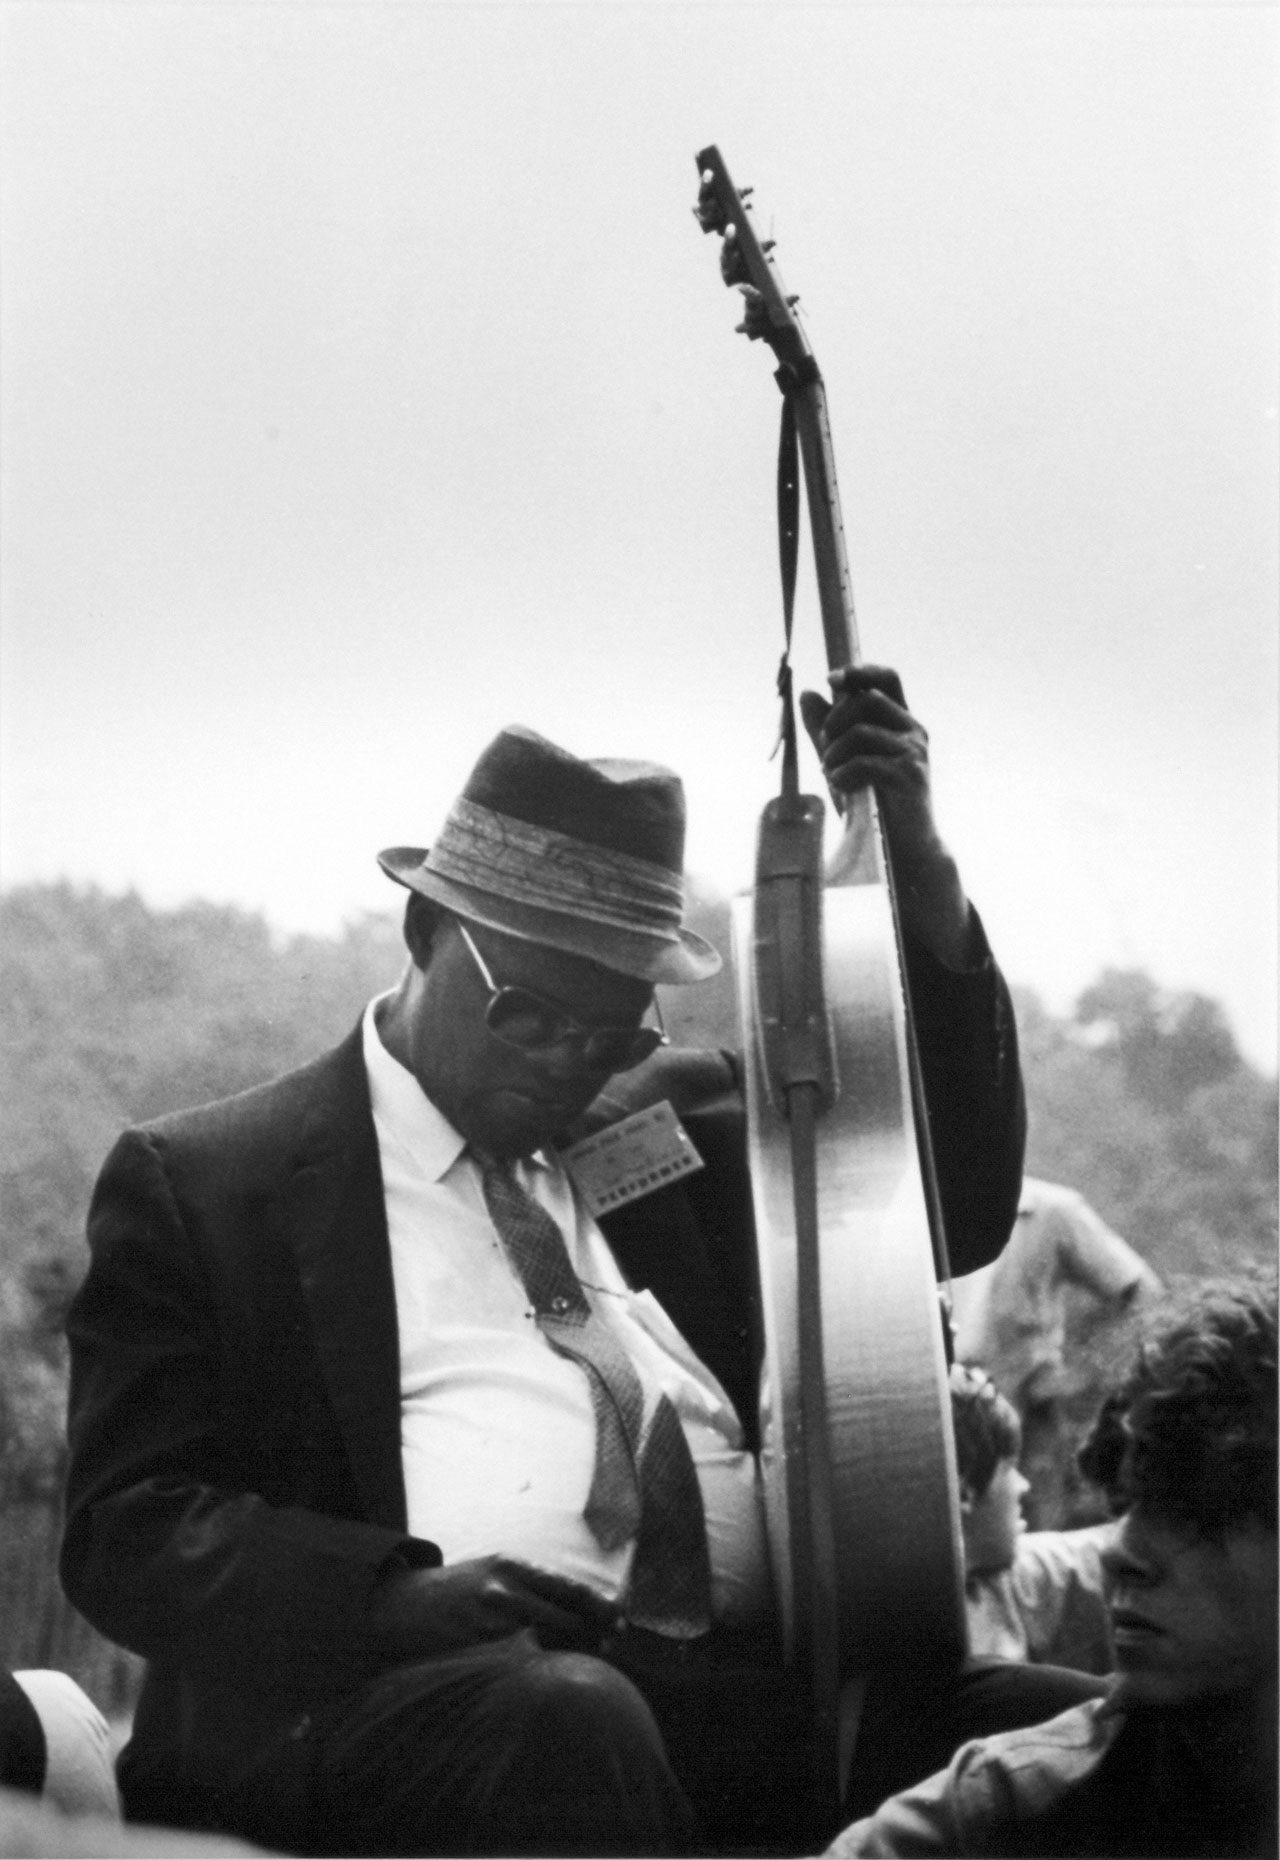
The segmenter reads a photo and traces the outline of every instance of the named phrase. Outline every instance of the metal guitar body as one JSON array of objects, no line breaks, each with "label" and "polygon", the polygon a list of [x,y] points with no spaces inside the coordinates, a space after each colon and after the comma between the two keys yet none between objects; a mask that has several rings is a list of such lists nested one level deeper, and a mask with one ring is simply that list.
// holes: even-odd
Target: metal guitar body
[{"label": "metal guitar body", "polygon": [[[813,1125],[820,1329],[821,1401],[804,1391],[802,1349],[813,1340],[803,1316],[791,1123],[770,1074],[773,943],[759,940],[758,895],[735,900],[733,925],[766,1347],[762,1394],[762,1457],[771,1558],[789,1651],[834,1658],[842,1675],[892,1660],[961,1658],[964,1649],[963,1564],[957,1478],[935,1260],[917,1145],[899,955],[889,892],[871,869],[865,882],[826,888],[822,896],[822,985],[834,1091]],[[816,1451],[828,1466],[825,1493],[809,1475]],[[834,1631],[835,1650],[813,1644]],[[878,830],[869,818],[862,829],[873,842]]]}]

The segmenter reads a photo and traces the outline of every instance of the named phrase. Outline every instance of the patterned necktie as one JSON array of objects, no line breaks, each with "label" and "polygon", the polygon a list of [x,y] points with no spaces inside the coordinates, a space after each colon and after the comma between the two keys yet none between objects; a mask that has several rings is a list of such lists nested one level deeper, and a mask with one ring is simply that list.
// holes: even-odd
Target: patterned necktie
[{"label": "patterned necktie", "polygon": [[710,1572],[702,1500],[692,1456],[674,1405],[661,1394],[646,1424],[644,1392],[634,1366],[619,1341],[588,1304],[557,1222],[516,1181],[510,1164],[472,1150],[481,1169],[485,1204],[545,1336],[555,1350],[579,1363],[587,1375],[596,1423],[596,1460],[583,1518],[605,1550],[637,1537],[626,1612],[632,1622],[678,1638],[694,1638],[710,1626]]}]

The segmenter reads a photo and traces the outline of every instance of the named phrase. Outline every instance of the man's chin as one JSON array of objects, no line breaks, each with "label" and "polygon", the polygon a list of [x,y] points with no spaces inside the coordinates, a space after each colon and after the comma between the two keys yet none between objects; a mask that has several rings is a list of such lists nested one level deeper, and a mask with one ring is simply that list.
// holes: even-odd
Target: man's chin
[{"label": "man's chin", "polygon": [[1158,1668],[1136,1665],[1127,1668],[1118,1664],[1116,1676],[1110,1696],[1112,1704],[1119,1708],[1172,1708],[1192,1702],[1196,1691],[1179,1674],[1162,1671]]},{"label": "man's chin", "polygon": [[492,1093],[479,1110],[470,1133],[472,1142],[496,1155],[518,1157],[555,1144],[584,1107],[578,1102],[553,1101],[512,1090]]}]

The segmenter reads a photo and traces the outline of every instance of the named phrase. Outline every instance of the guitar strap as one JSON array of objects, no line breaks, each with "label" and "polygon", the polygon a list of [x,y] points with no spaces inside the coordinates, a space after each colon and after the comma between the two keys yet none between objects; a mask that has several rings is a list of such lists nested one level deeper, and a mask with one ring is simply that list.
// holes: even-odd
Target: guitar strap
[{"label": "guitar strap", "polygon": [[777,506],[784,627],[784,648],[776,678],[781,707],[778,746],[783,750],[782,793],[790,797],[798,794],[798,753],[792,670],[790,661],[799,536],[800,474],[795,407],[785,382],[779,380],[783,396],[777,470]]}]

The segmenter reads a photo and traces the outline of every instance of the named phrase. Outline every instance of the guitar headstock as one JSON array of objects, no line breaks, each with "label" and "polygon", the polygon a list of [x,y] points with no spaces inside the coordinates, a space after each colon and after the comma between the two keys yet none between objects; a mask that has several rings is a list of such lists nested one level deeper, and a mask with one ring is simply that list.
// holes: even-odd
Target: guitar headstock
[{"label": "guitar headstock", "polygon": [[717,147],[711,144],[695,156],[701,181],[694,213],[703,231],[722,234],[721,273],[725,284],[739,287],[744,299],[744,321],[736,327],[751,340],[767,340],[780,361],[804,378],[816,374],[816,360],[794,308],[799,298],[787,292],[772,256],[773,240],[758,238],[747,202],[752,189],[735,187]]}]

